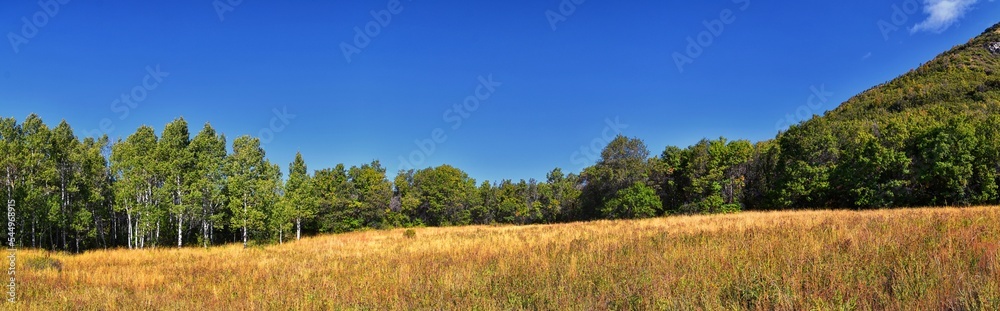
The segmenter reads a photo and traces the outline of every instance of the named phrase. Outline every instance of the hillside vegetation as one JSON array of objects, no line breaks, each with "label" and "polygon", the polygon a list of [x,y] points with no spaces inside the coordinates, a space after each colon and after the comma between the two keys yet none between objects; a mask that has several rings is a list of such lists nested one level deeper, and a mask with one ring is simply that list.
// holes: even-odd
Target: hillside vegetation
[{"label": "hillside vegetation", "polygon": [[882,117],[901,112],[916,112],[922,110],[944,109],[953,114],[966,114],[983,116],[984,113],[996,113],[1000,107],[1000,56],[988,49],[989,44],[1000,42],[1000,23],[986,30],[981,35],[938,56],[934,59],[889,82],[877,86],[852,98],[830,113],[827,118],[835,121],[850,120],[862,120]]},{"label": "hillside vegetation", "polygon": [[769,208],[851,206],[859,208],[934,205],[997,204],[1000,165],[1000,53],[991,52],[987,46],[1000,41],[1000,23],[966,43],[955,47],[902,76],[857,95],[827,114],[793,126],[773,141],[758,144],[759,156],[754,160],[768,172],[752,178],[755,201],[747,205]]},{"label": "hillside vegetation", "polygon": [[993,207],[962,208],[937,208],[866,211],[748,212],[735,215],[696,216],[507,227],[478,226],[370,231],[306,238],[293,243],[245,249],[238,245],[204,249],[99,250],[76,255],[31,251],[18,252],[21,260],[18,308],[27,309],[177,310],[344,309],[371,310],[575,310],[642,309],[682,310],[703,309],[855,310],[1000,310],[1000,209]]}]

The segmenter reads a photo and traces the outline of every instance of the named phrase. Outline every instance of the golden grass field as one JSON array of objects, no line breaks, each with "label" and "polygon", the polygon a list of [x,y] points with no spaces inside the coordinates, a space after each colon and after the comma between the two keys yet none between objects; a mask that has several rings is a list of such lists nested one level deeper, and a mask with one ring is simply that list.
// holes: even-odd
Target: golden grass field
[{"label": "golden grass field", "polygon": [[609,221],[535,226],[431,228],[415,229],[415,237],[406,237],[405,229],[313,237],[292,243],[248,249],[236,245],[207,249],[107,250],[71,255],[29,250],[19,251],[18,309],[162,310],[328,310],[349,309],[372,310],[511,310],[697,309],[858,310],[1000,310],[1000,207],[976,207],[864,211],[747,212],[733,215],[672,217],[634,221]]}]

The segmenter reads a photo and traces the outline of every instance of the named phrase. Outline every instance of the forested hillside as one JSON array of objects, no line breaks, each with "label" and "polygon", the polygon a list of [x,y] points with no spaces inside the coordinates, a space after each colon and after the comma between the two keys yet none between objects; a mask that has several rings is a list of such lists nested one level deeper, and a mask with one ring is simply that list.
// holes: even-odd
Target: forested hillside
[{"label": "forested hillside", "polygon": [[990,49],[1000,38],[1000,23],[985,31],[982,35],[958,46],[896,79],[873,88],[851,99],[823,117],[818,117],[791,128],[778,136],[774,144],[763,148],[774,163],[766,163],[778,174],[765,177],[763,188],[771,190],[758,202],[751,202],[754,207],[772,206],[778,208],[840,206],[861,208],[924,205],[961,205],[997,203],[998,147],[1000,143],[1000,51]]},{"label": "forested hillside", "polygon": [[192,137],[188,123],[180,117],[159,131],[145,125],[121,140],[79,138],[65,121],[50,129],[37,114],[18,122],[15,118],[0,119],[0,166],[5,195],[16,210],[15,243],[20,246],[72,251],[106,247],[207,246],[223,243],[278,243],[304,235],[389,227],[548,223],[592,219],[644,218],[667,214],[722,213],[762,209],[833,208],[873,208],[911,206],[997,204],[1000,178],[1000,51],[990,50],[1000,39],[1000,23],[974,39],[897,78],[854,97],[835,110],[792,127],[772,140],[754,143],[745,140],[709,139],[685,148],[671,146],[654,156],[640,139],[618,136],[604,149],[598,162],[577,174],[567,174],[556,168],[547,174],[547,181],[526,180],[477,181],[455,166],[446,166],[389,173],[378,161],[350,168],[343,164],[310,172],[300,154],[285,170],[269,161],[257,138],[246,136],[229,141],[207,124]]}]

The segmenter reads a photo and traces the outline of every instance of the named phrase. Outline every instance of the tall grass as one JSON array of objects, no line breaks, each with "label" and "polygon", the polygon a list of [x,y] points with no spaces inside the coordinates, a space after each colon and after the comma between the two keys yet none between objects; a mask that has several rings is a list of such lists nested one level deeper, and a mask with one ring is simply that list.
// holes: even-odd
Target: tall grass
[{"label": "tall grass", "polygon": [[109,250],[70,255],[28,250],[19,252],[19,267],[18,308],[23,309],[179,310],[346,309],[449,309],[474,310],[543,309],[551,310],[656,309],[901,310],[1000,310],[1000,209],[989,206],[963,209],[943,208],[875,211],[824,211],[749,213],[715,216],[687,216],[635,221],[609,221],[537,226],[433,228],[365,232],[309,238],[279,246],[244,249],[237,245],[207,249]]}]

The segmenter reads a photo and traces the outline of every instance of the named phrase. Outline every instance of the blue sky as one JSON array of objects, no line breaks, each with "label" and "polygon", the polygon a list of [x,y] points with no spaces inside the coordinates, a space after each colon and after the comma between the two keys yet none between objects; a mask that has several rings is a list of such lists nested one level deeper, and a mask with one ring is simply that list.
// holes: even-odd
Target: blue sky
[{"label": "blue sky", "polygon": [[[302,152],[311,170],[344,163],[350,166],[380,159],[393,177],[401,166],[427,167],[447,163],[463,169],[478,180],[543,178],[555,166],[575,173],[595,159],[585,151],[616,131],[643,139],[655,155],[668,145],[689,146],[703,137],[760,140],[773,138],[790,114],[822,113],[857,93],[892,78],[973,37],[1000,20],[999,4],[985,0],[833,1],[588,1],[471,1],[453,2],[364,0],[352,1],[67,1],[4,1],[0,6],[0,29],[7,40],[0,44],[0,115],[19,118],[36,112],[52,126],[65,118],[79,134],[100,133],[102,121],[112,137],[125,136],[144,123],[158,129],[179,115],[187,119],[195,133],[207,121],[231,139],[245,134],[266,136],[268,157],[285,169],[297,150]],[[355,27],[364,32],[374,33],[358,38]],[[689,59],[679,70],[676,59]]]}]

